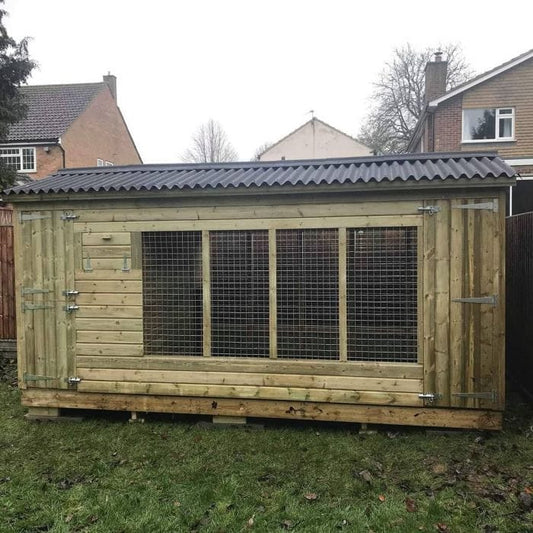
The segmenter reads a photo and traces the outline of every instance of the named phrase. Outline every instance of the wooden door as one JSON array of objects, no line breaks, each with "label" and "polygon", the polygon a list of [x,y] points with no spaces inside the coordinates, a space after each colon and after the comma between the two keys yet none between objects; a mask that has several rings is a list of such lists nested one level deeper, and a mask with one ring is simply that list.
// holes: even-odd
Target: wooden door
[{"label": "wooden door", "polygon": [[466,407],[501,410],[504,404],[504,306],[505,300],[503,279],[504,271],[504,197],[484,197],[425,202],[439,208],[434,214],[425,216],[424,228],[424,393],[436,395],[432,405],[447,407]]},{"label": "wooden door", "polygon": [[65,292],[74,289],[74,260],[73,221],[66,219],[63,211],[18,211],[15,218],[17,317],[17,333],[19,384],[21,388],[33,387],[42,388],[68,388],[68,378],[75,375],[74,359],[75,337],[74,325],[75,313],[67,311],[66,307],[75,303]]}]

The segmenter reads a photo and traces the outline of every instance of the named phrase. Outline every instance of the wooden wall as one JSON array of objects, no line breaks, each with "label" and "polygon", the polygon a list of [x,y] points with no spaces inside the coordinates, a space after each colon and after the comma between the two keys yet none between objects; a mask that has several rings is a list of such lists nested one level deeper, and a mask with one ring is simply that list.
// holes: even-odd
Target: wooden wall
[{"label": "wooden wall", "polygon": [[[356,198],[350,203],[343,197],[320,202],[320,196],[307,201],[234,198],[213,202],[196,200],[159,202],[96,202],[45,204],[39,212],[21,206],[19,212],[45,217],[21,222],[17,232],[17,249],[19,304],[54,302],[51,308],[23,312],[19,321],[21,387],[65,388],[68,375],[82,378],[76,389],[81,393],[105,393],[289,401],[325,402],[339,404],[425,407],[428,403],[418,397],[422,392],[439,394],[435,407],[502,409],[504,400],[503,375],[504,309],[503,279],[504,195],[496,191],[481,194],[474,190],[458,194],[443,192],[433,197],[418,192],[406,201],[407,194]],[[418,226],[419,232],[419,363],[263,360],[210,357],[207,349],[204,357],[169,357],[144,355],[142,336],[142,279],[140,249],[140,231],[309,228],[338,227]],[[455,298],[488,296],[497,295],[497,305],[453,302]],[[499,209],[474,209],[468,205],[500,202]],[[51,292],[22,295],[22,287],[43,288]],[[63,297],[61,292],[72,285],[80,293],[74,298]],[[24,373],[54,378],[43,381],[24,381]],[[436,214],[421,213],[418,208],[425,205],[439,208]],[[78,217],[74,220],[61,220],[67,206]],[[66,314],[63,308],[68,302],[80,306],[78,310]],[[482,393],[488,397],[456,396]]]}]

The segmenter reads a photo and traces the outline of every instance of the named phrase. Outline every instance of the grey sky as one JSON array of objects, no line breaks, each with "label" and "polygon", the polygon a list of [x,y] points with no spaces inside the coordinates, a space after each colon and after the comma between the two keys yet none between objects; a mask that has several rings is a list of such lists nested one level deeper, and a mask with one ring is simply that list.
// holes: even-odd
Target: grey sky
[{"label": "grey sky", "polygon": [[532,48],[533,2],[510,0],[504,2],[456,0],[445,2],[415,1],[271,0],[267,1],[243,0],[150,0],[6,0],[5,7],[10,14],[5,23],[13,37],[32,36],[31,55],[40,64],[29,83],[38,84],[100,81],[103,74],[109,71],[118,77],[118,102],[145,162],[178,162],[197,127],[211,117],[220,121],[243,161],[251,158],[256,148],[266,141],[275,141],[308,120],[311,108],[319,118],[352,135],[356,135],[369,106],[372,84],[395,48],[409,42],[418,47],[435,46],[439,43],[458,42],[475,71],[482,72]]}]

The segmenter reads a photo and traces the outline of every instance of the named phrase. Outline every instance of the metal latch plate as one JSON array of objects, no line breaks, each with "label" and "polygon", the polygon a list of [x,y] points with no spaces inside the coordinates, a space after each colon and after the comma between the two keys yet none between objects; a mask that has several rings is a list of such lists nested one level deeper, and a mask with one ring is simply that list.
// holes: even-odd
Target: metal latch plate
[{"label": "metal latch plate", "polygon": [[498,302],[498,298],[497,295],[489,295],[491,296],[476,297],[452,298],[452,302],[461,303],[482,304],[486,304],[496,306]]},{"label": "metal latch plate", "polygon": [[494,212],[498,212],[499,206],[498,199],[494,199],[494,200],[490,202],[474,203],[455,205],[452,207],[455,209],[466,209],[485,210],[489,210]]}]

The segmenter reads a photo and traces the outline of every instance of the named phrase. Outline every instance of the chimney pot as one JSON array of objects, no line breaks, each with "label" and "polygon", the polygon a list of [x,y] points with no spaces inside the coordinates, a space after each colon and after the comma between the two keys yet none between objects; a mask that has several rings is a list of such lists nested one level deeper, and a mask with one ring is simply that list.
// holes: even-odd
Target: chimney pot
[{"label": "chimney pot", "polygon": [[442,58],[443,52],[439,50],[434,53],[434,61],[437,62],[441,62],[442,60]]},{"label": "chimney pot", "polygon": [[107,85],[115,101],[117,100],[117,80],[116,76],[113,75],[108,72],[108,74],[103,76],[103,80]]}]

